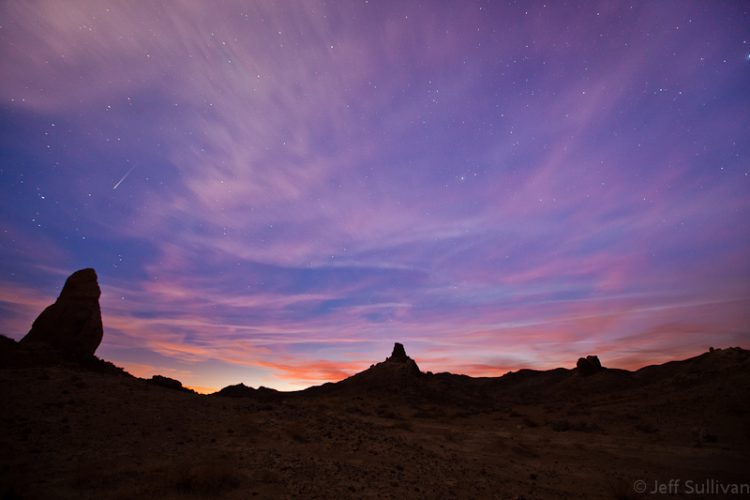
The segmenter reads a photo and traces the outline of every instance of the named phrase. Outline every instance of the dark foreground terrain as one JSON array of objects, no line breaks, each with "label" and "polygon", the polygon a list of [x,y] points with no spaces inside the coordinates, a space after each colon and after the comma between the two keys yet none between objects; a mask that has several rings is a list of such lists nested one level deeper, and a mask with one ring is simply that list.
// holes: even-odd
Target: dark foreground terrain
[{"label": "dark foreground terrain", "polygon": [[[203,496],[233,498],[272,497],[303,498],[660,498],[666,494],[648,495],[657,482],[667,489],[670,480],[682,480],[672,492],[686,498],[720,498],[724,486],[750,481],[750,352],[739,348],[718,349],[690,359],[628,372],[603,368],[513,372],[502,377],[480,379],[448,374],[426,374],[398,347],[388,360],[341,382],[290,394],[235,385],[208,397],[180,390],[177,381],[137,379],[100,360],[85,363],[59,360],[45,350],[34,351],[3,338],[0,374],[1,417],[0,448],[0,494],[5,498],[186,498]],[[636,493],[638,479],[646,481],[647,494]]]}]

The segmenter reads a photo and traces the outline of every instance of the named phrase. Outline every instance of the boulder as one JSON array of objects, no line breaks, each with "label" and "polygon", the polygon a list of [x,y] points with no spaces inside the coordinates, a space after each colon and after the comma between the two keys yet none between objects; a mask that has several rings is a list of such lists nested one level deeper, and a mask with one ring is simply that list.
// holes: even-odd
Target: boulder
[{"label": "boulder", "polygon": [[45,343],[52,346],[67,358],[84,359],[93,356],[103,337],[103,328],[99,303],[100,291],[95,270],[87,268],[75,272],[67,279],[61,292],[55,303],[47,307],[36,319],[27,335],[21,340],[21,344],[38,343]]},{"label": "boulder", "polygon": [[584,358],[579,358],[577,362],[577,369],[580,374],[584,376],[591,375],[601,370],[602,366],[597,356],[593,355],[589,355]]},{"label": "boulder", "polygon": [[175,379],[160,375],[154,375],[150,379],[146,380],[151,384],[170,389],[177,390],[181,390],[185,389],[180,381]]}]

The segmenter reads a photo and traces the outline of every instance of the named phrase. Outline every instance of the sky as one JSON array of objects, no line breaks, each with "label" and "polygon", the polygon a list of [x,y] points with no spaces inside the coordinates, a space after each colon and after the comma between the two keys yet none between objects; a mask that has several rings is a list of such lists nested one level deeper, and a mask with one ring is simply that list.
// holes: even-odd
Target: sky
[{"label": "sky", "polygon": [[750,346],[750,6],[741,1],[579,2],[368,1],[294,2],[121,2],[42,1],[0,3],[0,333],[20,340],[41,310],[55,300],[67,275],[86,266],[98,270],[105,334],[97,354],[140,376],[167,375],[205,392],[238,382],[289,390],[341,379],[386,358],[398,340],[423,369],[492,377],[521,368],[572,367],[579,356],[597,353],[605,366],[632,368],[698,354],[711,346]]}]

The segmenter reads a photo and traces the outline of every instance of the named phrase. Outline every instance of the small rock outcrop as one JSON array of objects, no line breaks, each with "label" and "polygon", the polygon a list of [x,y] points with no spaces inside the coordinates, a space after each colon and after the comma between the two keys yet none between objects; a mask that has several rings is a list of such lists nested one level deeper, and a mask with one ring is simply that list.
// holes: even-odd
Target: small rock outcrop
[{"label": "small rock outcrop", "polygon": [[281,400],[285,397],[285,393],[279,391],[261,386],[256,389],[247,386],[240,382],[239,384],[227,386],[219,391],[212,394],[212,396],[229,397],[242,397],[253,398],[260,401],[268,402]]},{"label": "small rock outcrop", "polygon": [[420,370],[416,362],[406,354],[403,344],[396,342],[393,348],[392,353],[383,363],[379,363],[377,366],[384,365],[393,367],[413,375],[417,375],[421,374]]},{"label": "small rock outcrop", "polygon": [[422,374],[416,362],[406,354],[404,347],[401,343],[395,343],[392,353],[382,362],[376,364],[365,370],[337,383],[341,386],[369,390],[382,390],[393,394],[402,393],[407,389],[412,388],[421,378]]},{"label": "small rock outcrop", "polygon": [[407,362],[410,358],[406,354],[403,344],[399,343],[395,343],[391,356],[386,359],[386,361],[401,362]]},{"label": "small rock outcrop", "polygon": [[584,358],[579,358],[577,362],[577,369],[580,374],[584,376],[588,376],[602,370],[602,366],[597,356],[593,355],[589,355]]},{"label": "small rock outcrop", "polygon": [[47,307],[34,321],[31,329],[20,343],[26,344],[39,342],[49,344],[67,358],[78,359],[86,359],[93,356],[103,337],[103,328],[99,303],[100,291],[95,270],[87,268],[75,272],[68,277],[60,294],[55,303]]},{"label": "small rock outcrop", "polygon": [[185,389],[180,381],[172,378],[160,375],[155,375],[146,381],[150,383],[150,384],[170,389],[177,390],[183,390]]},{"label": "small rock outcrop", "polygon": [[228,397],[251,397],[255,395],[257,391],[254,388],[246,386],[244,383],[238,383],[240,384],[230,385],[225,387],[215,393],[213,395]]}]

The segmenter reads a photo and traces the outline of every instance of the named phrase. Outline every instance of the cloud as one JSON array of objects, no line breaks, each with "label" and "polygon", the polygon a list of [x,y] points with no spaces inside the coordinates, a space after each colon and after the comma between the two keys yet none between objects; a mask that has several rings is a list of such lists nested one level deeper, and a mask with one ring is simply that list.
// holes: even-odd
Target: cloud
[{"label": "cloud", "polygon": [[[707,12],[693,5],[676,14],[658,5],[628,7],[599,2],[578,10],[551,6],[442,6],[426,11],[415,4],[329,4],[311,1],[291,9],[272,2],[205,4],[186,2],[141,5],[43,1],[2,4],[1,97],[11,150],[2,190],[4,276],[0,278],[5,331],[22,332],[56,289],[42,270],[54,269],[56,281],[77,267],[95,265],[101,278],[106,352],[140,346],[177,368],[209,361],[263,371],[282,384],[339,378],[381,358],[396,336],[425,356],[426,366],[485,374],[497,369],[570,365],[582,351],[596,350],[630,366],[666,351],[692,352],[708,335],[718,343],[743,339],[747,316],[737,308],[749,295],[746,168],[746,121],[736,88],[747,63],[725,58],[741,28],[729,6]],[[133,172],[117,191],[110,188],[130,168]]]},{"label": "cloud", "polygon": [[320,361],[298,362],[263,362],[257,363],[261,366],[273,369],[277,373],[280,378],[294,381],[298,383],[315,383],[334,382],[339,381],[367,368],[369,361],[352,361],[342,362],[319,360]]}]

